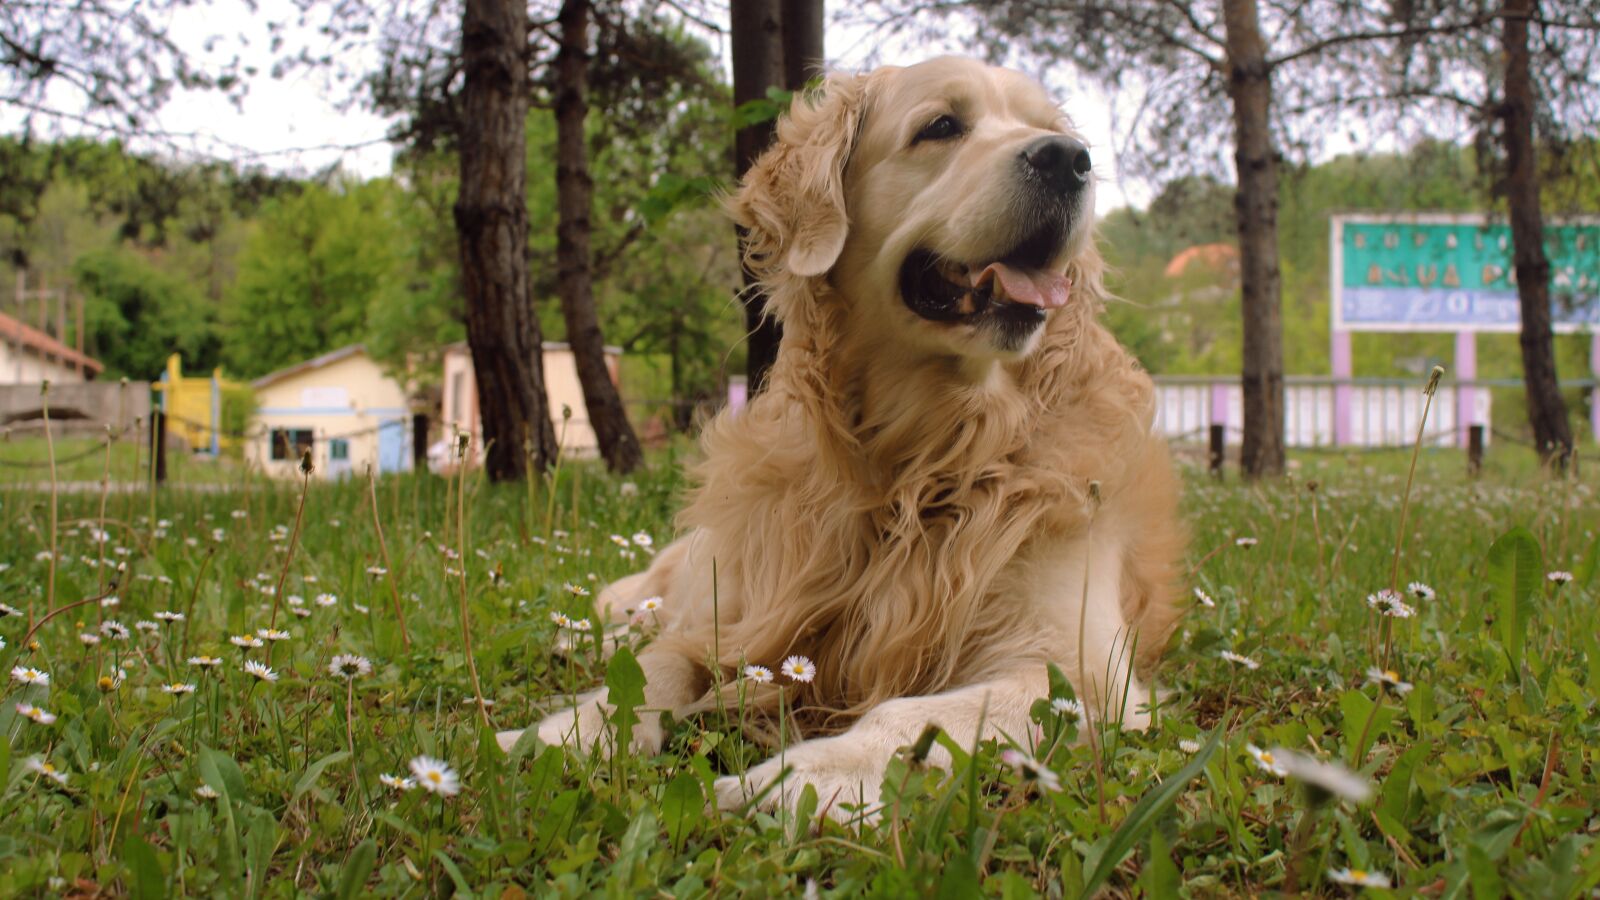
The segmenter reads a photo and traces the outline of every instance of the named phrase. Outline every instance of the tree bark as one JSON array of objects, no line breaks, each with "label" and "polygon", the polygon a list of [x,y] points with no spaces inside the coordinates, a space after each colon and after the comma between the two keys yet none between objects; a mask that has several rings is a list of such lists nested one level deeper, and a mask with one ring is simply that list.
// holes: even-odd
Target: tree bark
[{"label": "tree bark", "polygon": [[1530,64],[1528,16],[1538,13],[1538,0],[1508,0],[1504,7],[1503,42],[1505,66],[1502,138],[1508,164],[1503,186],[1508,203],[1521,321],[1520,343],[1529,420],[1541,459],[1563,472],[1574,450],[1565,402],[1560,393],[1553,344],[1549,288],[1551,265],[1545,252],[1537,153],[1533,136],[1535,100]]},{"label": "tree bark", "polygon": [[1234,112],[1237,179],[1235,206],[1241,266],[1243,345],[1243,434],[1241,466],[1245,478],[1279,475],[1285,469],[1283,372],[1279,257],[1277,231],[1278,159],[1270,129],[1271,75],[1256,0],[1223,0],[1223,13],[1227,47],[1228,89]]},{"label": "tree bark", "polygon": [[499,482],[524,478],[528,463],[541,470],[554,460],[557,450],[545,390],[540,329],[529,292],[525,176],[525,125],[528,97],[526,55],[527,6],[518,0],[465,0],[462,23],[462,117],[459,124],[460,190],[453,211],[458,234],[468,337],[473,360],[490,478]]},{"label": "tree bark", "polygon": [[[785,84],[782,4],[777,0],[739,0],[730,4],[730,24],[732,51],[734,100],[736,106],[765,97],[768,88]],[[765,314],[766,297],[749,270],[745,268],[742,298],[747,329],[747,375],[749,396],[754,396],[764,388],[767,373],[776,357],[782,333],[778,322]],[[776,123],[769,120],[751,124],[739,130],[735,137],[735,173],[740,179],[772,141]],[[741,251],[745,240],[742,230],[739,235]]]},{"label": "tree bark", "polygon": [[559,219],[557,230],[557,288],[590,424],[595,433],[601,454],[612,472],[627,473],[643,461],[640,446],[606,362],[603,337],[595,306],[592,275],[591,224],[593,185],[588,166],[585,124],[588,110],[587,83],[590,0],[564,0],[559,13],[560,46],[555,66],[555,110],[557,126],[556,181]]},{"label": "tree bark", "polygon": [[823,74],[825,62],[824,49],[824,0],[781,0],[782,43],[785,86],[790,90],[800,90],[813,78]]}]

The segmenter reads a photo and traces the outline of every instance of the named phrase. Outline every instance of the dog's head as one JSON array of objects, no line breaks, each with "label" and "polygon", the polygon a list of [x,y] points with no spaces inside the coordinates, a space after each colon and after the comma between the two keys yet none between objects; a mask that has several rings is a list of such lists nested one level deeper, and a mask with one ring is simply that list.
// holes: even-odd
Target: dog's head
[{"label": "dog's head", "polygon": [[797,282],[826,277],[857,334],[871,334],[884,350],[976,360],[1019,359],[1034,350],[1046,320],[1064,306],[1087,302],[1083,281],[1097,279],[1099,267],[1092,240],[1093,176],[1089,153],[1060,110],[1037,83],[1022,74],[960,58],[942,58],[906,68],[883,68],[862,76],[834,74],[814,97],[799,98],[777,128],[777,143],[753,167],[731,205],[737,221],[749,231],[749,263],[774,294],[773,309],[787,323],[806,320],[815,291],[798,289]]}]

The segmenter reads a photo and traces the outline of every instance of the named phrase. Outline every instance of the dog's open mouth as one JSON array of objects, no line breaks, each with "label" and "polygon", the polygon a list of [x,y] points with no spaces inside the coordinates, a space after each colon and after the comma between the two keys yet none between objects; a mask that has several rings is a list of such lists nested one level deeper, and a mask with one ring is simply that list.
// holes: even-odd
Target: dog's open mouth
[{"label": "dog's open mouth", "polygon": [[920,249],[909,253],[900,270],[900,286],[903,302],[918,316],[934,322],[967,322],[989,314],[1009,319],[1042,323],[1048,310],[1064,306],[1070,298],[1072,284],[1065,275],[1049,269],[1024,247],[1002,259],[971,265]]}]

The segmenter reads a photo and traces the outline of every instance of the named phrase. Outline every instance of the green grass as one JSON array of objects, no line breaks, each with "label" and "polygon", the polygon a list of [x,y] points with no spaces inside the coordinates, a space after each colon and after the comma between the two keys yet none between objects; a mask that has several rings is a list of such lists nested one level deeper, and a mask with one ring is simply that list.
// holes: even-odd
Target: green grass
[{"label": "green grass", "polygon": [[[50,480],[49,448],[43,437],[6,437],[0,440],[0,484],[47,486]],[[71,437],[57,440],[55,448],[57,482],[79,484],[98,483],[109,467],[104,438]],[[169,479],[175,482],[194,484],[232,483],[240,478],[240,466],[235,460],[225,457],[218,461],[170,447],[167,458]],[[147,483],[151,476],[149,447],[140,440],[124,438],[110,442],[109,471],[118,485]]]},{"label": "green grass", "polygon": [[[898,806],[873,826],[704,811],[712,778],[761,760],[764,752],[715,715],[676,724],[657,758],[581,759],[527,743],[508,759],[480,724],[460,634],[455,552],[463,551],[477,669],[497,727],[523,726],[548,702],[605,680],[606,666],[591,647],[570,660],[553,655],[550,613],[591,614],[563,584],[593,585],[640,567],[610,537],[644,532],[663,545],[684,486],[674,459],[659,458],[633,491],[589,467],[568,467],[552,492],[467,482],[465,541],[455,531],[456,500],[446,480],[411,476],[380,481],[376,494],[411,644],[403,645],[388,580],[367,573],[382,560],[364,482],[312,487],[296,539],[297,486],[250,481],[239,491],[113,495],[105,500],[106,543],[95,542],[103,500],[95,493],[61,496],[56,606],[100,595],[122,561],[117,607],[86,603],[46,623],[26,648],[27,613],[46,609],[49,494],[0,486],[0,598],[24,614],[0,619],[0,664],[36,666],[52,675],[48,689],[7,681],[0,710],[0,896],[92,893],[288,896],[425,895],[796,896],[813,879],[824,895],[1079,896],[1098,872],[1117,895],[1251,896],[1284,889],[1291,863],[1302,890],[1339,897],[1327,869],[1349,867],[1387,872],[1400,895],[1586,897],[1599,880],[1600,690],[1595,478],[1548,483],[1526,461],[1509,461],[1474,483],[1456,453],[1425,453],[1399,575],[1438,592],[1386,635],[1364,598],[1388,584],[1408,454],[1304,456],[1292,480],[1250,487],[1189,475],[1195,581],[1217,604],[1193,609],[1165,660],[1158,723],[1148,731],[1065,742],[1047,759],[1063,790],[1039,795],[997,760],[999,747],[957,748],[951,774],[895,762],[887,784]],[[1247,742],[1354,764],[1376,789],[1371,801],[1310,807],[1306,791],[1252,762]],[[276,614],[293,637],[269,648],[276,684],[252,679],[229,637],[268,625],[279,578],[311,615]],[[421,753],[447,761],[461,776],[462,793],[447,799],[379,784]],[[111,617],[130,627],[164,609],[186,613],[186,621],[87,648],[77,636]],[[1365,685],[1365,671],[1381,659],[1415,688],[1401,698]],[[364,654],[375,670],[351,684],[326,672],[333,653]],[[59,717],[43,726],[13,713],[24,699]],[[25,766],[44,758],[69,778],[59,787]],[[183,662],[202,652],[227,661],[209,672]],[[1254,671],[1221,659],[1224,648],[1260,663]],[[168,696],[160,684],[195,682],[195,694]],[[1557,589],[1543,575],[1557,568],[1579,575]],[[106,691],[97,682],[121,669],[127,677]],[[1215,752],[1184,750],[1217,737]]]}]

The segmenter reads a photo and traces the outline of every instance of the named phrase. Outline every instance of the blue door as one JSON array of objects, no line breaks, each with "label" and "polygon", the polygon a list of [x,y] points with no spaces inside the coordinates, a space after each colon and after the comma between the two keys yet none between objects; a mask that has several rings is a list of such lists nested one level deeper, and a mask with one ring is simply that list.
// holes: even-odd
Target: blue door
[{"label": "blue door", "polygon": [[398,419],[385,422],[380,425],[378,433],[378,459],[380,472],[396,472],[409,471],[411,467],[411,456],[405,419]]}]

